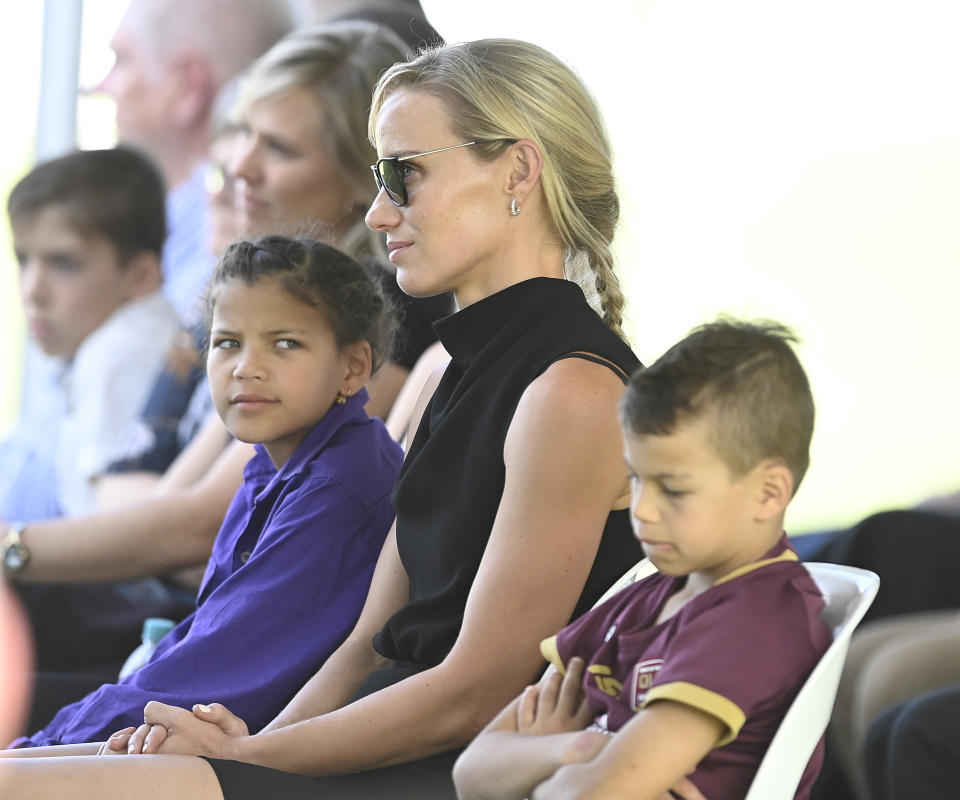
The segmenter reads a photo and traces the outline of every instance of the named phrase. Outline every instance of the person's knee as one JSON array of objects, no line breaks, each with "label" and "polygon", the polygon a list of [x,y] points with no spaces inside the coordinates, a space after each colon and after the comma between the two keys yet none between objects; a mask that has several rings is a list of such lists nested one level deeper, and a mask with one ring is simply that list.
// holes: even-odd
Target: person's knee
[{"label": "person's knee", "polygon": [[945,715],[944,699],[939,692],[922,696],[903,705],[894,730],[892,742],[900,758],[913,762],[919,757],[927,756],[939,748],[943,741],[944,724],[949,725],[953,715]]}]

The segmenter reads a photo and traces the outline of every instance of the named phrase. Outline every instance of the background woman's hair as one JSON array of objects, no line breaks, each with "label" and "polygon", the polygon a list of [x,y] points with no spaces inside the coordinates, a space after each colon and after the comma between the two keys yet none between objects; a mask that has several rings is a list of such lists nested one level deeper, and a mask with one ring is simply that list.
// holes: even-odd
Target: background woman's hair
[{"label": "background woman's hair", "polygon": [[229,246],[215,269],[210,281],[206,300],[208,329],[212,316],[217,286],[229,280],[239,280],[251,286],[267,281],[272,281],[301,301],[314,307],[324,316],[334,333],[338,347],[364,340],[371,345],[374,371],[391,356],[396,329],[396,312],[390,299],[385,296],[377,280],[353,258],[328,244],[311,239],[269,235],[249,240],[239,240]]},{"label": "background woman's hair", "polygon": [[377,191],[368,167],[376,160],[376,152],[365,135],[371,95],[381,73],[393,64],[409,57],[410,51],[398,36],[386,28],[366,21],[352,20],[326,24],[294,32],[277,43],[250,68],[241,88],[238,101],[239,110],[252,104],[299,88],[311,91],[323,113],[323,142],[332,166],[361,201],[354,206],[352,226],[338,243],[339,247],[354,256],[370,254],[385,256],[382,235],[367,229],[363,218]]},{"label": "background woman's hair", "polygon": [[375,138],[375,121],[384,102],[392,93],[405,88],[432,93],[445,104],[453,130],[462,141],[480,140],[481,144],[469,149],[475,157],[491,160],[502,152],[505,140],[529,139],[537,143],[545,157],[541,179],[550,216],[565,250],[565,275],[582,286],[587,299],[608,325],[621,335],[622,313],[625,299],[613,266],[611,244],[619,217],[619,202],[614,183],[609,142],[596,103],[574,70],[546,50],[527,42],[505,39],[486,39],[429,49],[408,63],[394,65],[383,75],[374,94],[368,130],[371,139]]}]

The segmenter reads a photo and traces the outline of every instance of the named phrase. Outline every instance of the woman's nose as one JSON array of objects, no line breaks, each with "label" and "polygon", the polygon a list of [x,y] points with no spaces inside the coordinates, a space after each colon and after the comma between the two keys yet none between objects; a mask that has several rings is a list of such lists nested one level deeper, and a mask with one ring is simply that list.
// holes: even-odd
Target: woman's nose
[{"label": "woman's nose", "polygon": [[401,209],[390,200],[384,190],[380,189],[374,199],[365,217],[365,222],[368,227],[376,231],[384,232],[397,225],[401,217]]}]

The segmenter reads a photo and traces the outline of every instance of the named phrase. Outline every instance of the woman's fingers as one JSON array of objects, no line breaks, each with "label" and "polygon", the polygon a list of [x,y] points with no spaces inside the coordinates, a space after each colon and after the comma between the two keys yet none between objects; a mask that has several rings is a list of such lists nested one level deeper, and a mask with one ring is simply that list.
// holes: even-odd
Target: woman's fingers
[{"label": "woman's fingers", "polygon": [[167,737],[168,733],[167,729],[161,725],[151,725],[149,730],[144,740],[142,753],[157,753],[161,745]]},{"label": "woman's fingers", "polygon": [[245,722],[220,703],[212,703],[208,704],[195,704],[192,708],[193,713],[198,719],[215,724],[226,734],[230,736],[248,736],[248,729]]},{"label": "woman's fingers", "polygon": [[143,752],[144,741],[150,730],[150,725],[144,723],[136,728],[127,741],[127,754],[139,754]]}]

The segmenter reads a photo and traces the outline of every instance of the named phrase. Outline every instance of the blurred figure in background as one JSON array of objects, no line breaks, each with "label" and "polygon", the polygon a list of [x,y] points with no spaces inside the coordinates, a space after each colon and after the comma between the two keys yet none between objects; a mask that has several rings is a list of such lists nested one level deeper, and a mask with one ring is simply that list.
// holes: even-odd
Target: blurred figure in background
[{"label": "blurred figure in background", "polygon": [[211,142],[211,117],[219,88],[238,74],[293,27],[287,4],[273,0],[131,0],[110,42],[116,56],[114,65],[95,90],[109,95],[116,104],[117,135],[120,141],[142,148],[158,162],[168,187],[168,236],[164,252],[165,290],[186,323],[196,321],[196,304],[215,260],[207,247],[208,233],[205,163]]},{"label": "blurred figure in background", "polygon": [[386,26],[392,30],[415,52],[425,47],[442,44],[443,39],[426,18],[420,0],[289,0],[296,26],[303,26],[343,19],[365,19]]}]

